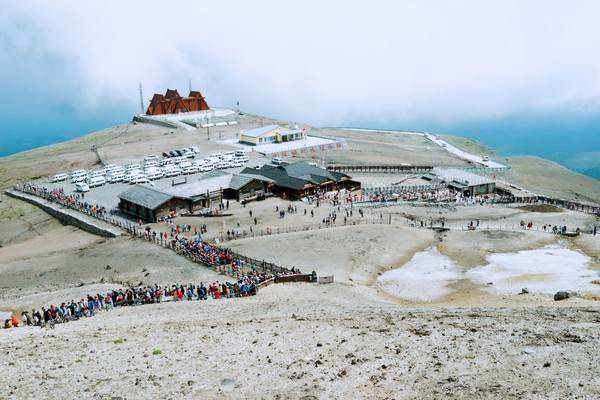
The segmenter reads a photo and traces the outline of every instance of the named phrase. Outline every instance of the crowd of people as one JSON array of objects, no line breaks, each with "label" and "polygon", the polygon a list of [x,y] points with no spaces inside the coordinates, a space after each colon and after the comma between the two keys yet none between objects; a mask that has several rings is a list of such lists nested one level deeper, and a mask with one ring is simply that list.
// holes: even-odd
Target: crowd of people
[{"label": "crowd of people", "polygon": [[215,299],[216,300],[228,298],[243,297],[255,295],[259,284],[274,278],[273,274],[262,272],[252,271],[233,283],[216,281],[205,285],[203,282],[196,284],[191,283],[186,285],[178,284],[162,287],[158,285],[112,290],[104,294],[89,294],[84,298],[63,302],[58,306],[53,304],[46,308],[34,309],[30,312],[22,312],[20,321],[15,315],[5,320],[4,328],[13,328],[25,325],[30,326],[45,326],[77,320],[81,318],[93,316],[97,313],[119,307],[159,303],[167,301],[184,301]]},{"label": "crowd of people", "polygon": [[41,197],[49,201],[60,204],[60,205],[77,210],[98,218],[106,218],[108,212],[106,208],[103,206],[85,201],[85,193],[80,193],[68,194],[64,192],[63,188],[58,188],[50,190],[46,187],[41,187],[26,183],[20,189],[25,192]]}]

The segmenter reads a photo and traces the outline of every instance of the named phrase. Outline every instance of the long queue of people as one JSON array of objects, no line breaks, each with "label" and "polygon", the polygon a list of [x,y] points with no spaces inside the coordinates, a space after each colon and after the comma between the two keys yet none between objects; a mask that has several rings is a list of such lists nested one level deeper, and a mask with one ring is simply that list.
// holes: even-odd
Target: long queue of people
[{"label": "long queue of people", "polygon": [[103,295],[99,293],[94,295],[90,294],[78,301],[74,300],[63,302],[58,306],[53,304],[48,307],[21,312],[21,321],[14,315],[4,321],[5,329],[23,326],[53,326],[58,323],[63,323],[93,316],[99,312],[111,310],[116,307],[120,307],[159,303],[173,301],[184,301],[233,298],[251,296],[257,294],[257,286],[261,283],[274,278],[272,274],[252,272],[235,282],[221,282],[217,281],[206,285],[204,283],[196,284],[191,283],[186,285],[179,284],[162,287],[158,285],[112,290]]},{"label": "long queue of people", "polygon": [[19,189],[25,192],[31,194],[41,197],[47,200],[75,210],[83,212],[98,218],[105,218],[108,212],[106,208],[103,206],[85,201],[84,193],[66,194],[62,188],[54,189],[51,190],[45,187],[40,187],[26,183]]}]

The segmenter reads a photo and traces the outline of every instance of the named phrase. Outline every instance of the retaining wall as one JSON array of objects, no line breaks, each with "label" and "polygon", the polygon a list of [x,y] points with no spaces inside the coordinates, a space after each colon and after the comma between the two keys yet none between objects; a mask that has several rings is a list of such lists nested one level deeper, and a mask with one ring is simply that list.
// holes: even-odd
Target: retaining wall
[{"label": "retaining wall", "polygon": [[64,208],[57,204],[49,202],[41,198],[18,191],[9,190],[4,192],[9,196],[26,202],[36,206],[57,219],[62,223],[67,225],[71,225],[93,234],[104,237],[116,237],[122,234],[120,230],[102,222],[88,217],[76,211]]}]

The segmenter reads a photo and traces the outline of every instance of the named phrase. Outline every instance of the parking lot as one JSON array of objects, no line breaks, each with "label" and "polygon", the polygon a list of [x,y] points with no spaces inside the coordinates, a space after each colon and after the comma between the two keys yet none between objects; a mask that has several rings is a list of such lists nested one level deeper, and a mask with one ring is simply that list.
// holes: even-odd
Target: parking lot
[{"label": "parking lot", "polygon": [[[119,182],[117,183],[107,183],[102,186],[95,187],[91,187],[89,191],[84,193],[84,198],[88,203],[97,204],[102,206],[109,210],[117,209],[119,201],[118,195],[135,185],[124,182]],[[201,172],[187,175],[181,175],[174,177],[165,177],[151,181],[153,183],[147,186],[160,190],[173,186],[174,183],[179,184],[192,181],[197,180],[209,172]],[[77,193],[75,189],[75,183],[71,183],[70,178],[62,182],[52,183],[50,176],[38,180],[32,183],[40,186],[44,186],[51,190],[62,188],[66,194]],[[246,167],[250,167],[259,166],[269,162],[269,159],[255,153],[249,155],[249,160],[243,167],[229,168],[220,170],[229,173],[238,173]]]}]

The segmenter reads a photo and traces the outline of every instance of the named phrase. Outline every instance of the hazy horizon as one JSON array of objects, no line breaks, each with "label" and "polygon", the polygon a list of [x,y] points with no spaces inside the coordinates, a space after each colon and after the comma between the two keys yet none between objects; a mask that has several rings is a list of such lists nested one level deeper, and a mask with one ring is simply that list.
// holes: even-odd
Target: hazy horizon
[{"label": "hazy horizon", "polygon": [[146,105],[152,94],[174,87],[185,93],[190,78],[194,88],[202,91],[210,105],[231,106],[240,100],[242,110],[322,126],[368,126],[377,128],[429,130],[472,137],[498,149],[503,155],[526,154],[543,156],[590,175],[600,170],[600,78],[600,55],[595,48],[600,38],[595,16],[600,13],[600,3],[591,1],[559,2],[538,1],[522,2],[436,1],[424,3],[400,2],[306,2],[295,4],[265,1],[202,5],[176,1],[168,3],[133,1],[111,9],[100,3],[30,1],[7,4],[1,17],[0,53],[7,62],[0,65],[0,82],[4,90],[0,106],[0,155],[61,141],[128,120],[139,110],[138,83],[142,81]]}]

